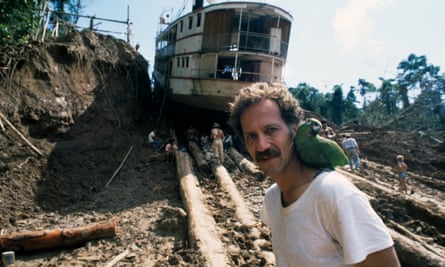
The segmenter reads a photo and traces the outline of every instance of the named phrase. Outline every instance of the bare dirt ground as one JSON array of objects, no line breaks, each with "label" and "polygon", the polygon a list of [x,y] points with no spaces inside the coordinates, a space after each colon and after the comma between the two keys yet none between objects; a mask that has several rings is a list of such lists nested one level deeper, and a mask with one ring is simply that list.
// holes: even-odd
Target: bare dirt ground
[{"label": "bare dirt ground", "polygon": [[[119,229],[114,237],[89,241],[74,247],[28,252],[16,251],[16,266],[106,266],[116,260],[115,266],[207,266],[199,249],[190,245],[187,212],[181,197],[176,165],[167,163],[164,156],[143,145],[147,134],[156,120],[149,104],[150,93],[146,62],[137,52],[121,41],[105,36],[83,33],[74,35],[64,42],[45,44],[33,44],[23,47],[6,47],[0,53],[0,111],[15,128],[44,155],[40,156],[3,120],[0,135],[0,235],[26,231],[76,227],[115,219]],[[392,231],[403,266],[445,266],[445,193],[445,146],[427,135],[384,128],[368,128],[358,125],[348,125],[336,131],[353,133],[361,147],[363,163],[361,171],[350,176],[356,185],[370,196],[372,204]],[[212,173],[199,170],[195,165],[194,170],[199,182],[204,201],[216,223],[216,231],[224,246],[229,266],[272,266],[270,258],[271,247],[268,230],[258,224],[260,238],[251,236],[234,214],[234,204]],[[252,213],[257,218],[264,190],[272,183],[269,179],[260,180],[242,171],[229,158],[225,166]],[[396,154],[404,154],[409,167],[408,185],[415,193],[407,195],[399,193],[393,169]],[[162,137],[166,139],[169,128],[164,123],[162,127]],[[345,168],[346,175],[352,174]]]}]

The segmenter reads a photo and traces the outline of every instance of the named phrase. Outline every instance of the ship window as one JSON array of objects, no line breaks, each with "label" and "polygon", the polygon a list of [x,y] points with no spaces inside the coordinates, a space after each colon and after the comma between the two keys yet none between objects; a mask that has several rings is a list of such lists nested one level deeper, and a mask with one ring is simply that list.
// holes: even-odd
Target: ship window
[{"label": "ship window", "polygon": [[181,58],[177,57],[177,66],[179,69],[180,65],[180,59]]},{"label": "ship window", "polygon": [[197,20],[196,27],[200,27],[201,23],[201,13],[198,13],[197,16]]},{"label": "ship window", "polygon": [[186,57],[186,66],[188,69],[189,65],[189,57]]},{"label": "ship window", "polygon": [[185,60],[183,56],[182,58],[182,67],[186,66],[185,65]]},{"label": "ship window", "polygon": [[192,29],[193,20],[193,16],[190,16],[189,19],[189,24],[188,29]]},{"label": "ship window", "polygon": [[183,22],[181,19],[180,24],[180,32],[183,32]]}]

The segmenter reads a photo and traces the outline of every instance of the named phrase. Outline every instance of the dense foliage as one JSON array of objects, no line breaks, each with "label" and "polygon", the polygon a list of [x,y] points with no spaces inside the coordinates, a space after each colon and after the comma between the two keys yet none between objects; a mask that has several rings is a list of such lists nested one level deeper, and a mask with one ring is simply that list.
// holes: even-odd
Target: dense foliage
[{"label": "dense foliage", "polygon": [[[46,23],[45,19],[49,19],[48,24],[50,28],[55,26],[57,22],[63,25],[74,25],[77,21],[78,17],[68,13],[79,14],[81,7],[81,0],[54,0],[50,1],[36,0],[0,0],[0,41],[3,43],[7,43],[18,44],[32,39],[36,39],[40,29]],[[47,6],[51,11],[49,17],[45,17]],[[60,31],[64,31],[64,27],[60,27]]]},{"label": "dense foliage", "polygon": [[411,53],[406,60],[402,60],[398,65],[396,77],[388,79],[380,78],[381,84],[377,86],[363,79],[358,79],[358,86],[352,86],[344,98],[342,85],[335,85],[332,89],[333,93],[323,94],[317,89],[305,83],[289,88],[290,92],[297,98],[304,109],[315,112],[337,124],[352,122],[373,125],[384,125],[390,122],[396,125],[399,117],[411,112],[413,116],[413,123],[407,127],[418,128],[425,130],[436,128],[445,128],[445,73],[439,74],[441,68],[428,63],[426,56],[418,56]]},{"label": "dense foliage", "polygon": [[35,0],[24,0],[20,1],[14,0],[0,0],[0,39],[2,43],[7,42],[17,43],[28,39],[33,29],[37,25],[37,21],[34,15],[34,10],[37,6],[39,1]]}]

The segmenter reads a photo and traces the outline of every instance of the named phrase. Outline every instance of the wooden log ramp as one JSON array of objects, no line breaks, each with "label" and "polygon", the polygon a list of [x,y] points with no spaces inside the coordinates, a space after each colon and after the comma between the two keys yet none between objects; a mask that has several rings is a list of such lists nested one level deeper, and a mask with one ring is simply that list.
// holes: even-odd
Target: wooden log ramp
[{"label": "wooden log ramp", "polygon": [[[233,248],[228,248],[222,240],[221,228],[219,231],[218,226],[210,207],[207,206],[205,197],[202,191],[198,177],[193,173],[193,166],[197,166],[200,170],[206,169],[200,156],[195,160],[188,152],[180,151],[176,151],[176,164],[180,187],[180,192],[188,218],[189,244],[198,250],[204,259],[203,266],[215,267],[218,266],[235,266],[231,258],[231,252]],[[234,216],[243,227],[247,229],[245,234],[249,236],[249,239],[254,239],[254,249],[261,257],[265,262],[264,266],[274,266],[275,260],[270,250],[262,251],[262,245],[267,241],[260,238],[261,234],[257,226],[259,222],[250,210],[241,194],[238,190],[229,173],[223,165],[217,165],[213,163],[209,166],[220,188],[227,194],[230,201],[230,206],[235,208]],[[191,153],[194,155],[203,155],[198,146],[193,146]]]},{"label": "wooden log ramp", "polygon": [[[187,152],[178,152],[177,159],[178,172],[181,182],[181,194],[183,198],[185,207],[189,215],[189,233],[190,243],[198,249],[205,260],[204,266],[237,266],[232,260],[233,245],[227,243],[221,233],[224,229],[218,229],[221,225],[215,218],[215,207],[208,207],[198,178],[193,172],[193,159]],[[262,258],[265,266],[274,266],[275,260],[270,250],[265,248],[264,244],[270,242],[261,238],[260,228],[258,227],[259,219],[253,215],[227,169],[222,165],[211,163],[211,170],[220,189],[231,202],[226,205],[232,207],[235,219],[247,230],[241,232],[254,241],[254,245],[250,253]],[[428,245],[424,240],[413,238],[415,234],[407,233],[407,229],[391,220],[387,225],[394,240],[399,257],[411,266],[442,266],[445,261],[442,251],[438,250],[432,246]],[[242,171],[256,180],[261,175],[253,163],[244,158],[239,152],[232,148],[227,153]],[[358,176],[351,177],[350,173],[342,172],[352,179],[354,183],[362,182],[374,187],[388,197],[393,196],[394,192],[382,186],[372,184],[367,180]],[[438,217],[443,217],[441,207],[437,207],[433,212],[426,211],[432,219],[441,221]],[[400,201],[407,201],[402,196]],[[199,147],[194,153],[199,153]],[[241,166],[240,162],[245,162]]]},{"label": "wooden log ramp", "polygon": [[[224,166],[213,163],[209,165],[215,180],[217,192],[208,190],[208,184],[199,185],[201,180],[194,172],[194,168],[202,171],[207,169],[200,156],[196,161],[188,152],[177,151],[177,168],[180,184],[180,189],[185,208],[188,214],[189,236],[189,243],[199,251],[204,260],[203,266],[239,266],[233,260],[243,252],[241,247],[234,249],[238,240],[233,243],[227,242],[227,233],[228,229],[226,224],[220,221],[225,220],[229,221],[234,220],[245,228],[236,235],[245,235],[247,240],[254,240],[252,247],[247,246],[248,254],[253,254],[257,257],[262,259],[262,266],[274,266],[275,260],[270,248],[270,241],[262,239],[262,236],[259,219],[250,211],[249,207],[230,174]],[[405,227],[393,221],[385,222],[395,242],[395,246],[400,258],[410,267],[415,266],[443,266],[445,259],[442,251],[430,245],[424,240],[418,238]],[[236,149],[232,148],[227,151],[228,155],[242,172],[253,179],[261,180],[264,174],[251,162],[240,154]],[[371,200],[378,197],[387,197],[390,203],[394,203],[394,191],[358,176],[352,175],[339,169],[339,171],[350,177],[354,183],[364,183],[366,187],[372,187],[379,192],[379,196],[369,196]],[[433,210],[429,210],[427,206],[419,204],[419,209],[424,209],[424,217],[428,217],[432,220],[442,222],[443,218],[442,207],[437,207]],[[226,213],[215,214],[224,206],[220,206],[215,202],[223,203],[228,207],[233,216]],[[403,206],[408,206],[407,201],[412,203],[412,199],[403,196],[397,197]],[[192,155],[203,155],[198,146],[193,146]],[[214,202],[209,200],[208,195],[213,193],[215,198],[224,198],[223,200]],[[221,218],[221,214],[229,216],[234,218]]]},{"label": "wooden log ramp", "polygon": [[202,193],[199,187],[199,183],[197,178],[193,173],[191,159],[187,152],[177,151],[176,154],[176,158],[177,170],[179,178],[181,196],[187,213],[188,213],[189,239],[191,246],[197,248],[200,252],[205,260],[204,264],[202,265],[211,267],[215,266],[230,266],[222,243],[216,231],[216,223],[210,212],[204,204]]}]

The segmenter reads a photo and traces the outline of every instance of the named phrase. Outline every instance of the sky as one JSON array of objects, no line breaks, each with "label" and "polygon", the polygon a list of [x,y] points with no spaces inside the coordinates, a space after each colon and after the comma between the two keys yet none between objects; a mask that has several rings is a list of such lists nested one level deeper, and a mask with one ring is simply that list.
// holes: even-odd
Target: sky
[{"label": "sky", "polygon": [[[285,80],[288,87],[294,87],[304,82],[324,93],[331,92],[334,85],[341,85],[347,92],[351,86],[357,86],[359,77],[380,86],[380,77],[387,79],[396,77],[398,64],[413,53],[419,56],[426,56],[427,63],[440,67],[440,73],[445,73],[445,0],[277,0],[258,0],[254,2],[264,2],[278,6],[288,11],[293,17]],[[155,37],[159,29],[159,18],[162,13],[169,12],[175,16],[184,5],[185,7],[183,15],[190,11],[194,1],[190,0],[83,0],[83,15],[126,21],[128,12],[132,24],[130,44],[134,46],[139,43],[141,53],[152,66],[154,61]],[[127,25],[95,21],[95,28],[116,32],[125,32]],[[88,26],[90,21],[82,18],[78,24]],[[108,33],[119,38],[126,39],[126,35],[115,33]],[[211,2],[224,2],[214,0]],[[150,65],[150,77],[152,69]]]}]

